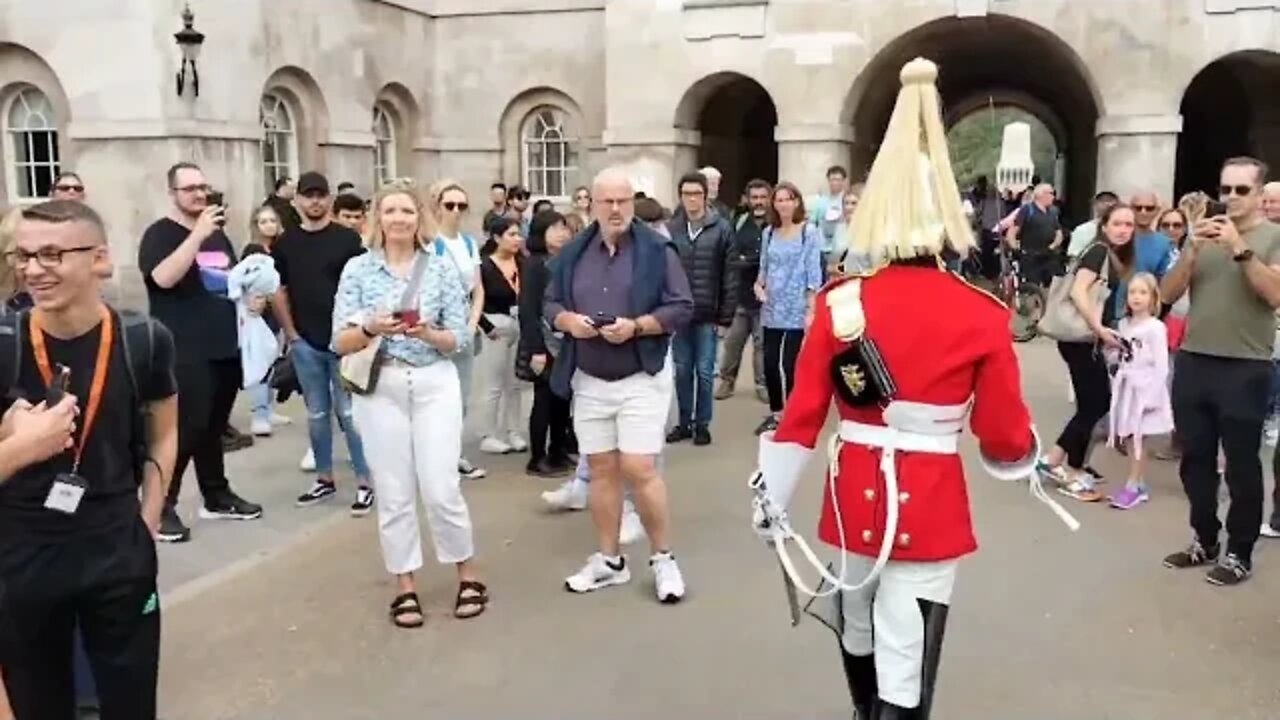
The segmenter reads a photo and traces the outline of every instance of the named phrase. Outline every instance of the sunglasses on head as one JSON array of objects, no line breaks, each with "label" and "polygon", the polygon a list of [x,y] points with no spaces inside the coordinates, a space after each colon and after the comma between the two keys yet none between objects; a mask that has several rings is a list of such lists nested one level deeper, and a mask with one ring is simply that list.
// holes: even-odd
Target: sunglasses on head
[{"label": "sunglasses on head", "polygon": [[464,212],[468,210],[469,206],[467,202],[444,201],[441,205],[443,209],[449,212]]},{"label": "sunglasses on head", "polygon": [[1251,194],[1254,188],[1250,185],[1221,185],[1219,189],[1220,196],[1229,196],[1233,195],[1241,197],[1245,197]]}]

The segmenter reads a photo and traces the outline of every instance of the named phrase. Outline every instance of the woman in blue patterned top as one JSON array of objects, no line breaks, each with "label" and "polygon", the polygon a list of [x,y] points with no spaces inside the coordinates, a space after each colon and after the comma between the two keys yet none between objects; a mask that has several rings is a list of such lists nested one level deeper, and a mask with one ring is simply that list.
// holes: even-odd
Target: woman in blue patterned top
[{"label": "woman in blue patterned top", "polygon": [[[374,203],[369,252],[349,261],[342,274],[335,301],[333,350],[341,356],[362,350],[381,336],[383,363],[372,393],[353,396],[353,415],[365,439],[366,454],[375,485],[381,547],[387,571],[396,576],[399,588],[390,610],[391,620],[400,627],[420,627],[425,617],[416,592],[414,572],[424,565],[416,506],[421,494],[439,563],[456,565],[459,582],[455,616],[466,619],[483,613],[488,601],[487,590],[475,575],[473,532],[468,507],[461,492],[457,465],[461,450],[462,410],[459,376],[449,356],[466,343],[468,298],[447,253],[437,253],[428,240],[426,216],[412,186],[393,184],[380,191]],[[426,262],[415,299],[402,306],[416,264]]]}]

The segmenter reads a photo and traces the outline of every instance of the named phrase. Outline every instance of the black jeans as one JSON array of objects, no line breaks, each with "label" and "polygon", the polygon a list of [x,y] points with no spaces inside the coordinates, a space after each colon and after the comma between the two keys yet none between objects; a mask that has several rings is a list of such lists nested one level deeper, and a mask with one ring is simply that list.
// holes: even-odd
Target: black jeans
[{"label": "black jeans", "polygon": [[796,361],[804,336],[804,330],[765,328],[763,333],[765,376],[771,412],[781,412],[789,395],[795,384],[795,369]]},{"label": "black jeans", "polygon": [[1203,355],[1182,350],[1177,356],[1172,395],[1175,422],[1183,445],[1180,475],[1190,506],[1190,524],[1201,544],[1207,547],[1217,546],[1221,524],[1218,517],[1218,447],[1222,447],[1226,460],[1225,477],[1230,494],[1230,505],[1226,519],[1227,549],[1248,564],[1262,523],[1264,490],[1261,462],[1259,456],[1262,430],[1270,394],[1271,364],[1269,360],[1247,360]]},{"label": "black jeans", "polygon": [[151,536],[140,518],[115,530],[46,542],[36,539],[6,543],[2,565],[6,592],[5,611],[11,624],[4,650],[4,681],[17,719],[73,720],[76,701],[73,676],[73,631],[79,626],[98,692],[102,720],[155,720],[161,620],[156,585],[156,555]]},{"label": "black jeans", "polygon": [[1037,251],[1023,251],[1020,260],[1020,268],[1023,281],[1033,283],[1047,288],[1051,283],[1056,271],[1056,253],[1048,250],[1039,250]]},{"label": "black jeans", "polygon": [[1075,469],[1082,469],[1086,464],[1095,426],[1108,413],[1111,400],[1110,378],[1102,355],[1093,342],[1058,342],[1058,350],[1068,367],[1072,385],[1076,398],[1076,411],[1062,431],[1056,444],[1066,451],[1067,465]]},{"label": "black jeans", "polygon": [[229,490],[229,482],[226,478],[222,440],[241,384],[242,371],[239,359],[177,364],[175,371],[179,392],[179,447],[167,498],[169,506],[176,505],[185,471],[190,462],[194,462],[197,478],[206,506],[219,500],[222,494]]},{"label": "black jeans", "polygon": [[[570,400],[557,396],[551,389],[549,381],[545,379],[539,379],[533,383],[534,396],[529,420],[530,448],[530,464],[535,463],[545,458],[559,460],[566,457],[568,450],[566,442],[570,419]],[[549,373],[544,373],[544,377],[549,377]]]}]

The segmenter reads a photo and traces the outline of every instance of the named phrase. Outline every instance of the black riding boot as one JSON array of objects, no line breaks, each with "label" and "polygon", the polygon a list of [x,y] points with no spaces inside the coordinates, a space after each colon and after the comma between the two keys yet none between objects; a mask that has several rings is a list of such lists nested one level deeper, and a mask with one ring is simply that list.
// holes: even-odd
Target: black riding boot
[{"label": "black riding boot", "polygon": [[842,646],[843,664],[850,694],[855,711],[854,720],[871,720],[873,707],[877,696],[877,681],[873,655],[857,656],[844,652]]},{"label": "black riding boot", "polygon": [[903,708],[877,699],[871,720],[929,720],[938,676],[941,652],[949,606],[922,600],[918,600],[924,623],[924,647],[921,668],[921,692],[919,705],[914,708]]}]

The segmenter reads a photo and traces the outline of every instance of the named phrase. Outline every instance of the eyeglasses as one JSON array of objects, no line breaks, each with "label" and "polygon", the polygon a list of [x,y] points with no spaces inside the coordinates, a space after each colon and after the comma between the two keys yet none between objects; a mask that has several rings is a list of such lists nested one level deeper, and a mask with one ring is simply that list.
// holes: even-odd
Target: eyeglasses
[{"label": "eyeglasses", "polygon": [[17,269],[24,268],[34,258],[40,266],[47,268],[54,268],[60,266],[63,260],[63,256],[69,253],[87,252],[97,249],[96,244],[69,248],[44,247],[33,253],[21,250],[10,251],[3,254],[6,262],[10,267]]},{"label": "eyeglasses", "polygon": [[1157,209],[1157,205],[1145,205],[1135,204],[1131,206],[1135,212],[1152,212]]},{"label": "eyeglasses", "polygon": [[515,200],[527,201],[531,197],[530,193],[517,192],[510,195],[510,199]]},{"label": "eyeglasses", "polygon": [[211,187],[207,184],[194,184],[196,185],[178,186],[171,188],[177,192],[192,193],[203,192],[208,193]]},{"label": "eyeglasses", "polygon": [[60,184],[55,186],[56,191],[69,192],[84,193],[85,187],[79,184],[71,185],[64,185]]},{"label": "eyeglasses", "polygon": [[1186,225],[1182,222],[1162,222],[1157,226],[1161,229],[1183,229]]},{"label": "eyeglasses", "polygon": [[1221,197],[1228,197],[1233,195],[1241,197],[1248,197],[1253,191],[1255,187],[1248,185],[1220,185],[1219,192]]},{"label": "eyeglasses", "polygon": [[466,212],[469,208],[469,204],[466,202],[461,202],[447,201],[440,204],[445,211],[452,212],[456,211],[459,212]]}]

